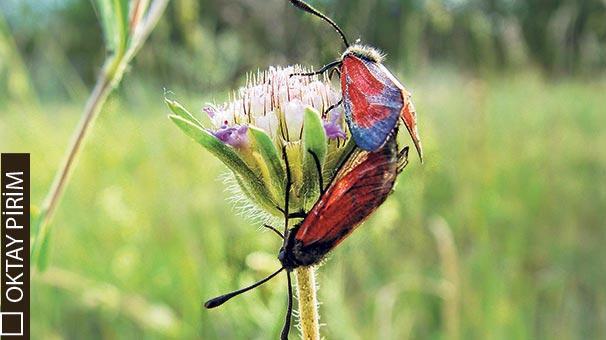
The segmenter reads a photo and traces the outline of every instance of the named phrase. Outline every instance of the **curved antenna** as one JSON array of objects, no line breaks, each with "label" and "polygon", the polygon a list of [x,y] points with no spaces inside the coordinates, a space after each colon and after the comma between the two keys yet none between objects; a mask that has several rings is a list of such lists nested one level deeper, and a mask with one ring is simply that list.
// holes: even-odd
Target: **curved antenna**
[{"label": "curved antenna", "polygon": [[314,8],[312,6],[301,0],[289,0],[291,4],[300,9],[304,11],[312,14],[319,17],[328,23],[337,31],[344,43],[347,49],[350,45],[346,39],[345,35],[338,25],[331,19]]},{"label": "curved antenna", "polygon": [[234,297],[257,287],[268,281],[274,277],[281,272],[284,268],[283,267],[278,270],[272,274],[265,278],[249,286],[227,294],[225,294],[207,301],[204,305],[205,308],[209,309],[217,307],[221,305],[229,300]]}]

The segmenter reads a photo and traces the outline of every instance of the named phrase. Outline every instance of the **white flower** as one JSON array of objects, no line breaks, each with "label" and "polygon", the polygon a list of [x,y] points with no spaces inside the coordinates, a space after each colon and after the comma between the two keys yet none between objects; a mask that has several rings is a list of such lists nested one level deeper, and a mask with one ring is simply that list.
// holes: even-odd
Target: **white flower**
[{"label": "white flower", "polygon": [[[339,90],[334,88],[325,76],[321,80],[316,76],[290,76],[293,74],[307,71],[298,66],[283,67],[271,67],[266,71],[248,75],[247,86],[239,89],[230,101],[221,105],[207,104],[203,109],[209,116],[213,124],[213,134],[229,145],[240,147],[245,146],[246,137],[236,133],[225,134],[225,129],[246,133],[246,129],[239,129],[240,126],[253,125],[263,130],[276,141],[280,139],[291,142],[301,138],[304,113],[305,107],[310,106],[319,112],[324,113],[331,106],[337,103],[341,96]],[[345,138],[342,108],[337,107],[323,118],[328,138]],[[233,139],[225,136],[235,136]]]}]

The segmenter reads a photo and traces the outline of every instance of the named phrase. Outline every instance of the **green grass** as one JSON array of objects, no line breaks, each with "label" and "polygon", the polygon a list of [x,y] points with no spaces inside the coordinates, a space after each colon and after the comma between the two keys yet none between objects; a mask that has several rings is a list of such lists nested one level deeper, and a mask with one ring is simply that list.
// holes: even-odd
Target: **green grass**
[{"label": "green grass", "polygon": [[[546,82],[532,73],[484,79],[462,77],[449,72],[436,72],[407,83],[414,91],[427,162],[421,166],[415,156],[399,180],[395,192],[378,212],[331,255],[319,271],[322,332],[328,339],[454,339],[457,332],[462,339],[606,338],[606,246],[606,114],[606,80]],[[276,338],[282,323],[286,300],[285,278],[280,278],[211,312],[203,309],[201,301],[263,277],[278,266],[279,239],[233,212],[219,177],[226,169],[168,121],[161,91],[141,90],[133,80],[111,98],[97,123],[54,220],[49,271],[32,279],[32,337],[42,339]],[[32,202],[39,202],[47,189],[78,116],[82,103],[49,104],[39,108],[8,103],[0,121],[0,142],[3,150],[32,152]],[[176,97],[190,103],[196,112],[206,98],[188,98],[177,91]]]}]

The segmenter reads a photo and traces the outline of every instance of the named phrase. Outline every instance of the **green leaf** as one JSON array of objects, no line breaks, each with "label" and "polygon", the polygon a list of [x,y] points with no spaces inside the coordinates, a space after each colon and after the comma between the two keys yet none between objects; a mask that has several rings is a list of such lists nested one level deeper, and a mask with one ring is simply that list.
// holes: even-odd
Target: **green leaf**
[{"label": "green leaf", "polygon": [[261,129],[249,125],[249,135],[255,145],[254,150],[260,153],[265,164],[268,168],[269,172],[269,186],[275,201],[281,202],[283,197],[285,174],[284,168],[282,164],[281,157],[276,148],[275,145],[269,136]]},{"label": "green leaf", "polygon": [[271,195],[265,186],[263,181],[240,157],[233,148],[223,143],[209,132],[193,123],[177,115],[170,115],[169,117],[180,129],[206,149],[225,164],[228,168],[241,177],[241,178],[248,186],[250,190],[250,194],[254,197],[254,201],[266,211],[274,215],[280,216],[277,203],[273,201]]},{"label": "green leaf", "polygon": [[340,150],[340,154],[336,163],[334,167],[335,172],[349,159],[354,151],[354,149],[361,150],[356,148],[358,147],[353,139],[353,138],[349,138],[346,145]]},{"label": "green leaf", "polygon": [[171,111],[176,115],[195,125],[200,126],[198,127],[203,128],[203,126],[201,122],[197,119],[186,109],[180,104],[177,102],[173,100],[166,98],[165,97],[165,102]]},{"label": "green leaf", "polygon": [[[303,173],[304,175],[302,191],[305,195],[306,201],[310,201],[315,202],[316,198],[316,193],[319,191],[318,168],[314,154],[320,166],[320,174],[322,171],[327,150],[327,139],[319,112],[310,107],[306,107],[304,115],[303,132]],[[326,181],[324,181],[323,185],[326,185]]]},{"label": "green leaf", "polygon": [[97,0],[97,5],[99,18],[103,31],[105,40],[106,48],[111,51],[115,51],[117,48],[119,43],[118,39],[119,35],[116,31],[118,25],[117,25],[116,21],[117,17],[114,13],[113,6],[113,0]]},{"label": "green leaf", "polygon": [[36,266],[39,271],[42,272],[47,268],[49,262],[49,258],[48,254],[50,246],[51,233],[49,231],[48,224],[46,228],[41,228],[41,223],[44,218],[45,212],[39,210],[37,206],[32,205],[30,208],[30,224],[33,234],[30,238],[30,259],[34,266]]},{"label": "green leaf", "polygon": [[117,28],[118,40],[119,44],[118,53],[121,54],[126,51],[129,40],[130,33],[129,30],[129,0],[113,0],[114,6],[114,11],[117,18],[116,20]]},{"label": "green leaf", "polygon": [[129,25],[129,0],[97,0],[98,11],[105,38],[106,46],[107,50],[119,55],[122,55],[127,49],[130,34],[128,25]]},{"label": "green leaf", "polygon": [[256,202],[256,199],[254,194],[252,194],[251,190],[249,187],[242,179],[238,174],[234,173],[234,177],[241,191],[244,195],[249,201]]},{"label": "green leaf", "polygon": [[[319,112],[311,107],[307,107],[305,110],[304,117],[303,138],[304,146],[307,151],[311,151],[315,153],[322,162],[326,156],[327,144],[327,138]],[[312,156],[309,152],[303,157]]]},{"label": "green leaf", "polygon": [[349,138],[345,145],[336,150],[325,162],[325,176],[330,179],[334,177],[340,168],[356,153],[362,151],[357,146],[353,138]]},{"label": "green leaf", "polygon": [[40,209],[36,206],[32,204],[30,207],[30,227],[31,231],[30,242],[30,258],[33,263],[37,263],[37,257],[39,253],[39,241],[41,234],[40,223],[42,216]]},{"label": "green leaf", "polygon": [[37,252],[36,253],[36,265],[39,271],[41,272],[45,271],[48,266],[49,260],[49,256],[48,256],[50,245],[51,234],[47,233],[44,238],[40,240],[41,244],[40,244]]}]

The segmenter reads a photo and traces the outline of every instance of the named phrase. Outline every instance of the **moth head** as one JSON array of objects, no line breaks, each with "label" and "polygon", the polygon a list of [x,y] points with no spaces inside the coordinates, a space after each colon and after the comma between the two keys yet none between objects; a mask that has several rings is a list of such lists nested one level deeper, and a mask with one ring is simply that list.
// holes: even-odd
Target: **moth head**
[{"label": "moth head", "polygon": [[360,44],[356,42],[357,43],[348,47],[343,54],[342,59],[348,55],[353,55],[362,59],[373,62],[377,63],[381,63],[384,59],[385,55],[379,50],[371,46],[367,45]]}]

